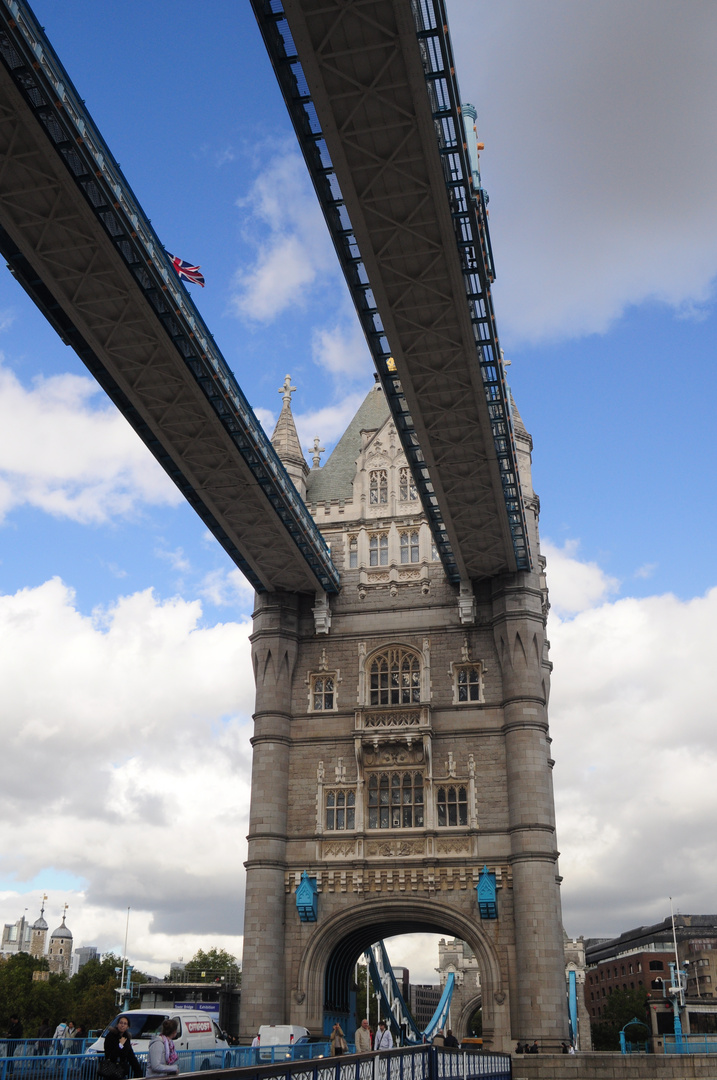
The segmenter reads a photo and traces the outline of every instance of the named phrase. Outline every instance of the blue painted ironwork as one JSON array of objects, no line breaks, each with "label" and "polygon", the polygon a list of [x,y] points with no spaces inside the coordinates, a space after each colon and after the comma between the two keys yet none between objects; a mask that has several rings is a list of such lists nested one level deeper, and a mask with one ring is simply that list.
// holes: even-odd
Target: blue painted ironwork
[{"label": "blue painted ironwork", "polygon": [[577,1045],[578,1033],[577,985],[576,970],[570,970],[568,974],[568,1008],[570,1035],[571,1041],[573,1045]]},{"label": "blue painted ironwork", "polygon": [[[623,1054],[640,1053],[648,1053],[649,1049],[649,1045],[650,1029],[647,1024],[635,1017],[627,1023],[619,1033],[620,1049]],[[637,1039],[637,1032],[631,1032],[630,1034],[636,1037],[628,1039],[626,1033],[628,1028],[634,1028],[635,1026],[642,1027],[647,1031],[647,1037],[643,1040]]]},{"label": "blue painted ironwork", "polygon": [[365,952],[371,982],[380,997],[383,1008],[382,1013],[390,1022],[394,1036],[398,1036],[408,1044],[422,1044],[445,1026],[449,1011],[455,984],[455,974],[450,972],[438,1005],[426,1028],[420,1031],[400,991],[384,942],[380,941]]},{"label": "blue painted ironwork", "polygon": [[429,1040],[438,1032],[443,1030],[447,1022],[455,983],[455,975],[452,971],[448,976],[438,1005],[431,1019],[422,1034]]},{"label": "blue painted ironwork", "polygon": [[679,1042],[673,1034],[660,1037],[664,1040],[663,1047],[665,1055],[686,1054],[717,1054],[717,1033],[710,1034],[696,1034],[682,1035]]},{"label": "blue painted ironwork", "polygon": [[[489,413],[494,448],[497,457],[517,569],[532,568],[524,506],[518,471],[515,437],[490,291],[493,269],[484,190],[473,191],[472,170],[464,140],[458,84],[455,75],[444,0],[417,0],[412,6],[435,126],[476,345],[476,351]],[[461,578],[431,479],[396,369],[366,269],[286,16],[283,0],[251,0],[271,60],[381,382],[439,554],[449,580],[457,584]]]},{"label": "blue painted ironwork", "polygon": [[[167,254],[50,43],[24,0],[0,0],[0,58],[101,226],[132,273],[137,284],[191,374],[322,588],[332,594],[339,590],[339,577],[325,542],[186,289],[178,279]],[[251,570],[187,480],[178,481],[177,469],[118,389],[98,358],[91,350],[29,264],[10,243],[10,250],[2,249],[18,279],[64,340],[73,346],[193,506],[254,587],[264,592],[264,585]]]},{"label": "blue painted ironwork", "polygon": [[480,874],[476,888],[479,912],[481,919],[497,919],[496,875],[488,871],[487,865],[486,864]]},{"label": "blue painted ironwork", "polygon": [[303,871],[300,883],[296,891],[295,898],[296,905],[300,921],[305,922],[316,922],[318,913],[318,901],[317,882],[316,878],[310,878],[306,871]]},{"label": "blue painted ironwork", "polygon": [[395,366],[360,250],[340,188],[285,14],[282,0],[252,0],[252,4],[308,169],[381,382],[438,552],[449,580],[456,585],[460,582],[460,575],[431,480],[399,379],[393,376]]}]

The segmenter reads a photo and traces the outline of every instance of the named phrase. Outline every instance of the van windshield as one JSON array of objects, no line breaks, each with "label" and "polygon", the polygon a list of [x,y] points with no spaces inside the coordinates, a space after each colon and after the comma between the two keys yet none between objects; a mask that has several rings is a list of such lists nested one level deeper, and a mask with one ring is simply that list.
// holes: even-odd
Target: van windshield
[{"label": "van windshield", "polygon": [[[130,1038],[134,1039],[147,1038],[159,1031],[164,1020],[169,1018],[169,1013],[164,1014],[148,1013],[137,1010],[119,1014],[112,1021],[110,1026],[116,1026],[121,1016],[129,1021]],[[102,1033],[106,1036],[108,1028]]]}]

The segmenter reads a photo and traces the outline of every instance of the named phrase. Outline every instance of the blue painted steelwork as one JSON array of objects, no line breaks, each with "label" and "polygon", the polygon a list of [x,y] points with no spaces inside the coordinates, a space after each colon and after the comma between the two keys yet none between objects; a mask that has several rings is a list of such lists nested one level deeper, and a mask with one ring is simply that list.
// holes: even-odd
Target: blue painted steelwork
[{"label": "blue painted steelwork", "polygon": [[[494,275],[483,189],[473,192],[472,170],[464,140],[459,93],[447,29],[447,15],[444,0],[420,0],[412,6],[440,152],[484,388],[517,567],[531,569],[524,505],[517,468],[517,451],[490,290]],[[410,412],[396,370],[373,292],[286,16],[282,0],[252,0],[252,5],[349,288],[444,568],[450,581],[459,583],[460,575]]]},{"label": "blue painted steelwork", "polygon": [[364,954],[368,964],[369,973],[372,983],[382,1002],[382,1014],[390,1020],[394,1035],[399,1036],[409,1044],[420,1044],[432,1038],[435,1033],[443,1028],[447,1020],[455,984],[455,977],[453,973],[449,974],[439,1003],[431,1019],[425,1029],[419,1030],[399,988],[384,942],[380,941]]},{"label": "blue painted steelwork", "polygon": [[682,1035],[679,1042],[674,1035],[664,1035],[664,1051],[665,1055],[706,1053],[717,1054],[717,1034],[696,1034]]},{"label": "blue painted steelwork", "polygon": [[570,1035],[572,1044],[576,1047],[578,1038],[578,1021],[577,998],[577,985],[576,972],[571,969],[568,974],[568,1008]]},{"label": "blue painted steelwork", "polygon": [[[128,268],[170,339],[282,523],[291,536],[322,588],[332,594],[339,590],[339,577],[325,542],[188,293],[179,280],[162,245],[123,174],[28,5],[22,0],[0,0],[0,57],[65,167]],[[264,586],[203,504],[200,496],[185,479],[179,483],[176,468],[116,386],[111,377],[30,266],[11,242],[1,249],[25,289],[61,336],[72,345],[192,504],[236,564],[259,592]],[[4,230],[0,240],[10,241]]]},{"label": "blue painted steelwork", "polygon": [[252,0],[252,5],[291,118],[361,324],[381,382],[439,554],[449,580],[456,585],[460,582],[460,575],[408,407],[399,380],[390,376],[395,371],[390,348],[375,301],[373,292],[335,172],[284,11],[282,0]]},{"label": "blue painted steelwork", "polygon": [[296,891],[295,900],[300,921],[305,922],[317,922],[318,904],[317,882],[316,878],[310,878],[305,870],[302,874],[301,881]]},{"label": "blue painted steelwork", "polygon": [[478,906],[481,919],[497,919],[496,879],[496,875],[488,871],[487,865],[485,865],[479,876],[478,884],[476,886]]},{"label": "blue painted steelwork", "polygon": [[518,569],[531,569],[524,505],[517,468],[517,450],[490,289],[494,272],[488,225],[485,193],[483,189],[474,190],[471,164],[466,145],[459,91],[448,28],[448,18],[445,0],[421,0],[413,6],[425,77],[435,125],[439,135],[439,147],[458,249],[461,261],[482,379],[490,416],[494,447],[498,461],[516,562]]},{"label": "blue painted steelwork", "polygon": [[[648,1053],[649,1049],[649,1045],[650,1029],[647,1024],[635,1017],[623,1027],[619,1033],[620,1048],[623,1054],[642,1053]],[[643,1027],[648,1035],[642,1040],[636,1040],[637,1033],[634,1029],[636,1027]],[[631,1041],[627,1039],[626,1032],[628,1028],[633,1029],[630,1034],[636,1036]]]}]

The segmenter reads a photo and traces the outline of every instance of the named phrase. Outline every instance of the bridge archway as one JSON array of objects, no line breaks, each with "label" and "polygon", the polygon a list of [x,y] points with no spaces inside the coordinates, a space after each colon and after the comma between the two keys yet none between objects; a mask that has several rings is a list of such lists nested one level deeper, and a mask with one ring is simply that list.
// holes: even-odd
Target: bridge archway
[{"label": "bridge archway", "polygon": [[480,967],[483,987],[484,1035],[486,1045],[502,1042],[510,1031],[508,987],[504,985],[499,958],[492,942],[473,919],[450,905],[434,899],[398,899],[386,898],[334,914],[314,934],[303,952],[298,966],[295,999],[302,1009],[306,1026],[315,1031],[321,1031],[325,1008],[347,1013],[349,1006],[349,996],[355,963],[362,952],[377,940],[413,933],[450,934],[466,942],[474,952]]},{"label": "bridge archway", "polygon": [[476,1011],[482,1007],[484,994],[482,992],[475,995],[469,1000],[464,1003],[462,1010],[458,1017],[454,1022],[453,1032],[459,1039],[463,1037],[471,1034],[470,1026],[470,1022]]}]

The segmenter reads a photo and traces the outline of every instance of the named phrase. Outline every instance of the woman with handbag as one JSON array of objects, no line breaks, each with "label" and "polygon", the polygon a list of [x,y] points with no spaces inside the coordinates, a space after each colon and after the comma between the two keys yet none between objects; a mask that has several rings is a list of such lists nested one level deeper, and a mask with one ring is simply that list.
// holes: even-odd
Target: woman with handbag
[{"label": "woman with handbag", "polygon": [[146,1077],[173,1075],[179,1073],[178,1055],[175,1049],[173,1039],[178,1031],[179,1023],[175,1018],[164,1020],[159,1033],[154,1035],[150,1042],[149,1046]]},{"label": "woman with handbag", "polygon": [[99,1076],[106,1080],[124,1080],[130,1076],[138,1078],[143,1076],[142,1066],[136,1057],[132,1046],[129,1028],[129,1020],[123,1014],[118,1020],[116,1025],[109,1028],[105,1037],[104,1050],[104,1059],[100,1064],[98,1070]]},{"label": "woman with handbag", "polygon": [[348,1046],[340,1025],[335,1023],[330,1037],[331,1055],[334,1056],[342,1055],[347,1052]]}]

